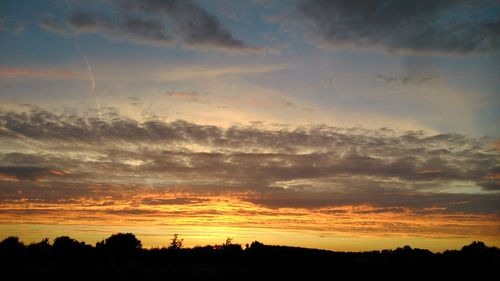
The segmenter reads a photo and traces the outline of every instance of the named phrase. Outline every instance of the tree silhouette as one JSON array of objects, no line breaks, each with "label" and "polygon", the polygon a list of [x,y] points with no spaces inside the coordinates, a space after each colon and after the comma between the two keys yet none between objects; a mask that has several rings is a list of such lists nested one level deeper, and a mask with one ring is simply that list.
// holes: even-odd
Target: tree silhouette
[{"label": "tree silhouette", "polygon": [[55,238],[53,243],[52,248],[55,254],[61,261],[66,262],[71,262],[79,260],[85,258],[89,254],[91,247],[90,245],[86,245],[84,242],[80,242],[67,236],[63,236]]},{"label": "tree silhouette", "polygon": [[101,250],[110,256],[119,260],[127,260],[137,255],[141,249],[142,245],[141,241],[136,238],[134,234],[130,233],[118,233],[112,235],[108,238],[103,241],[97,243],[96,248]]},{"label": "tree silhouette", "polygon": [[25,248],[25,245],[21,242],[20,242],[18,237],[14,237],[12,236],[10,237],[9,237],[0,242],[0,251],[3,252],[17,253],[18,252]]},{"label": "tree silhouette", "polygon": [[406,246],[392,250],[361,252],[338,252],[326,250],[267,245],[256,240],[243,250],[240,244],[234,244],[230,237],[221,245],[186,248],[182,248],[183,241],[178,235],[174,235],[167,248],[142,249],[142,243],[131,233],[117,233],[98,243],[94,247],[66,236],[57,237],[51,246],[48,239],[26,246],[16,237],[9,237],[0,242],[0,270],[3,280],[152,280],[169,279],[173,280],[190,279],[217,280],[296,279],[312,280],[321,279],[333,279],[380,278],[384,280],[405,277],[412,279],[424,279],[430,276],[445,279],[458,279],[485,280],[490,276],[494,276],[500,266],[500,250],[495,247],[490,247],[481,242],[474,242],[458,250],[451,250],[440,253],[433,253],[427,250]]},{"label": "tree silhouette", "polygon": [[227,246],[226,247],[232,244],[233,238],[229,237],[227,238],[226,239],[226,240],[223,246]]},{"label": "tree silhouette", "polygon": [[49,242],[49,238],[45,238],[40,241],[41,242],[36,243],[32,243],[28,245],[27,250],[28,257],[37,263],[44,264],[48,261],[46,257],[52,257],[53,252],[52,251],[52,247]]},{"label": "tree silhouette", "polygon": [[478,241],[474,241],[469,245],[462,247],[462,251],[465,253],[473,253],[480,252],[484,251],[487,247],[483,242]]},{"label": "tree silhouette", "polygon": [[179,235],[178,234],[174,234],[173,239],[172,237],[171,242],[168,248],[170,250],[178,250],[182,248],[184,239],[179,239]]},{"label": "tree silhouette", "polygon": [[25,250],[25,245],[21,242],[20,242],[18,237],[12,237],[12,236],[7,238],[0,242],[0,259],[3,260],[9,260],[15,259],[21,256],[23,251]]},{"label": "tree silhouette", "polygon": [[85,247],[86,244],[84,242],[80,242],[67,236],[62,236],[55,239],[54,240],[53,245],[52,245],[55,251],[66,251],[68,252],[73,251],[77,251]]}]

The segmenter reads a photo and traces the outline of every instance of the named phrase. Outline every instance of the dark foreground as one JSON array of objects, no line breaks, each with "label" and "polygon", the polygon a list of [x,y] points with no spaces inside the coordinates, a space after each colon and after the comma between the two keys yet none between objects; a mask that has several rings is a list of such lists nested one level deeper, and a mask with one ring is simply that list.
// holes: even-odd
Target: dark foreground
[{"label": "dark foreground", "polygon": [[143,249],[140,241],[132,234],[115,234],[94,247],[67,237],[59,237],[51,244],[46,240],[26,246],[13,236],[0,242],[0,275],[2,280],[253,280],[257,279],[296,280],[342,280],[348,278],[376,278],[405,280],[406,279],[433,279],[468,278],[475,280],[497,277],[500,266],[500,250],[495,247],[488,247],[481,242],[474,242],[458,251],[454,250],[436,253],[421,249],[413,249],[408,246],[394,250],[363,252],[342,252],[268,245],[257,242],[244,246],[233,244],[229,238],[223,245],[188,248],[182,248],[182,240],[175,236],[170,245],[160,249]]}]

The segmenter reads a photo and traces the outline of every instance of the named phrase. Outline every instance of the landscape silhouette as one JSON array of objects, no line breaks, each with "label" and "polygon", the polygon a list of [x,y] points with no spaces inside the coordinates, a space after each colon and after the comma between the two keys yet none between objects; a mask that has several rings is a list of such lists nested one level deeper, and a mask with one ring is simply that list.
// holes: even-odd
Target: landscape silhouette
[{"label": "landscape silhouette", "polygon": [[336,280],[340,278],[373,278],[396,279],[445,278],[472,278],[476,280],[481,277],[494,276],[500,266],[500,248],[487,246],[482,242],[475,241],[459,250],[447,250],[441,253],[434,253],[428,250],[406,246],[391,250],[356,252],[346,252],[283,246],[267,245],[257,241],[245,245],[235,244],[231,238],[219,245],[198,246],[190,248],[183,247],[184,240],[175,234],[166,247],[145,249],[133,233],[116,233],[93,246],[66,236],[56,237],[51,244],[47,238],[39,242],[26,245],[16,237],[9,237],[0,242],[0,268],[3,280],[189,280],[193,279],[210,280],[252,280],[266,278],[316,280]]}]

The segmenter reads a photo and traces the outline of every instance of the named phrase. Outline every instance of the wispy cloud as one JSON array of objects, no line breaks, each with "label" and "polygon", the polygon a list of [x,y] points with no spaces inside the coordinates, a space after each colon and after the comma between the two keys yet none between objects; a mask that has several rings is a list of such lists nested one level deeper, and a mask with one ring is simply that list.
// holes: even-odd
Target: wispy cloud
[{"label": "wispy cloud", "polygon": [[26,68],[15,67],[5,66],[0,66],[0,77],[19,78],[28,78],[51,79],[82,79],[81,75],[77,72],[69,70],[56,69],[52,68],[36,68],[38,69]]},{"label": "wispy cloud", "polygon": [[206,94],[203,94],[195,92],[191,92],[171,91],[166,91],[165,94],[167,96],[182,100],[185,100],[193,102],[204,103],[210,103],[210,100]]},{"label": "wispy cloud", "polygon": [[166,91],[164,95],[180,100],[190,102],[205,104],[212,104],[218,107],[243,106],[258,107],[286,107],[294,109],[299,109],[303,110],[312,111],[312,109],[304,107],[299,107],[294,103],[284,98],[247,98],[234,95],[232,96],[218,96],[195,92],[173,91]]},{"label": "wispy cloud", "polygon": [[17,35],[21,35],[26,29],[28,25],[28,23],[24,21],[8,19],[1,17],[0,18],[0,32],[9,32],[13,33]]},{"label": "wispy cloud", "polygon": [[66,26],[65,26],[61,23],[57,21],[52,17],[50,17],[46,16],[46,17],[41,18],[37,21],[42,29],[48,32],[57,34],[61,36],[68,36],[69,32]]},{"label": "wispy cloud", "polygon": [[262,64],[258,65],[225,66],[194,65],[196,66],[175,66],[160,70],[153,74],[152,73],[153,79],[163,81],[182,81],[189,80],[212,79],[227,76],[233,76],[250,75],[263,74],[286,69],[291,66],[287,64]]},{"label": "wispy cloud", "polygon": [[436,78],[432,76],[419,77],[409,76],[397,76],[399,77],[393,76],[388,76],[380,74],[378,74],[373,77],[375,78],[389,84],[392,83],[399,83],[403,85],[412,84],[420,84],[429,82],[434,79]]}]

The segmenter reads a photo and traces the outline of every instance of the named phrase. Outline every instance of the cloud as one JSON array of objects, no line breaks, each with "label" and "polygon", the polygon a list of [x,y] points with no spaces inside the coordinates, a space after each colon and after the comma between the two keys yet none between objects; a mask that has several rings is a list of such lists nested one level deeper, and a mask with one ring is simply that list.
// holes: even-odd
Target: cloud
[{"label": "cloud", "polygon": [[167,96],[180,100],[204,104],[216,104],[220,107],[232,106],[236,105],[258,107],[272,107],[279,106],[286,107],[294,109],[299,109],[306,110],[310,111],[312,109],[306,108],[300,108],[294,103],[288,100],[283,98],[279,99],[268,99],[246,98],[242,98],[238,96],[228,96],[220,97],[214,96],[210,97],[210,95],[196,92],[168,91],[164,93]]},{"label": "cloud", "polygon": [[3,17],[0,17],[0,32],[11,32],[17,35],[21,34],[25,31],[28,24],[29,23],[17,20],[4,19]]},{"label": "cloud", "polygon": [[[191,0],[183,1],[178,0],[162,1],[153,0],[137,1],[109,1],[108,13],[100,13],[81,10],[73,10],[67,18],[67,24],[77,32],[95,32],[115,40],[124,40],[139,44],[168,47],[174,43],[173,37],[180,39],[185,46],[200,48],[210,48],[229,51],[259,51],[263,48],[249,45],[233,36],[220,22],[217,17],[211,14],[201,6]],[[52,21],[45,19],[40,21],[40,24],[45,30],[63,35],[61,27]]]},{"label": "cloud", "polygon": [[255,75],[278,71],[289,68],[291,66],[287,64],[260,64],[255,65],[227,66],[205,66],[207,65],[193,66],[172,67],[150,74],[159,81],[169,82],[190,80],[194,79],[198,80],[205,79],[211,79],[226,76],[249,75]]},{"label": "cloud", "polygon": [[51,17],[42,17],[44,18],[40,18],[38,22],[41,28],[46,31],[48,32],[57,34],[61,36],[66,36],[68,35],[68,31],[66,27],[62,24],[58,22],[54,19]]},{"label": "cloud", "polygon": [[197,204],[202,203],[208,201],[208,199],[198,198],[192,198],[179,197],[175,198],[146,198],[141,201],[142,204],[149,205],[182,205]]},{"label": "cloud", "polygon": [[80,11],[76,11],[72,13],[68,19],[68,24],[78,32],[100,32],[106,36],[116,40],[127,40],[138,44],[142,44],[160,46],[170,46],[172,42],[168,35],[162,23],[156,20],[128,17],[130,18],[121,18],[119,22],[115,22],[103,14],[90,13]]},{"label": "cloud", "polygon": [[22,68],[6,66],[0,66],[0,78],[4,77],[7,78],[27,78],[50,79],[81,79],[81,75],[78,73],[73,71],[49,68],[47,69],[40,69]]},{"label": "cloud", "polygon": [[[320,125],[288,129],[266,129],[253,126],[235,126],[226,128],[180,121],[166,122],[154,119],[142,122],[116,115],[109,119],[98,119],[71,113],[59,114],[37,109],[27,112],[0,111],[0,142],[8,144],[9,150],[1,150],[2,175],[22,181],[44,180],[31,183],[44,185],[45,189],[34,189],[29,185],[25,187],[17,185],[13,190],[23,190],[21,199],[31,194],[31,200],[43,198],[48,186],[60,192],[49,197],[67,200],[80,196],[123,196],[140,193],[145,187],[169,191],[178,190],[196,195],[238,193],[246,201],[271,207],[320,208],[329,206],[368,205],[382,208],[393,207],[421,209],[438,207],[444,212],[500,212],[499,206],[500,196],[498,192],[499,154],[491,139],[475,139],[455,134],[426,135],[420,132],[396,133],[388,129],[372,130],[356,128],[337,128]],[[121,186],[112,193],[110,186]],[[27,146],[32,153],[23,152]],[[12,188],[4,191],[12,195]],[[7,181],[11,187],[15,182]]]},{"label": "cloud", "polygon": [[181,226],[206,232],[207,224],[221,227],[305,231],[330,235],[403,235],[429,237],[497,237],[500,200],[499,183],[500,167],[497,140],[489,138],[472,138],[456,134],[428,135],[419,131],[399,132],[388,129],[339,128],[322,125],[312,125],[294,128],[273,126],[271,130],[262,125],[221,127],[193,123],[180,120],[167,122],[159,119],[135,120],[117,114],[107,115],[100,119],[71,111],[61,113],[33,108],[29,111],[0,111],[0,221],[4,223],[106,225],[165,227],[169,229]]},{"label": "cloud", "polygon": [[26,29],[27,23],[19,21],[16,21],[12,28],[12,32],[16,33],[14,34],[19,34],[23,33]]},{"label": "cloud", "polygon": [[387,83],[391,83],[397,81],[401,80],[400,79],[396,77],[389,77],[379,74],[375,75],[375,78],[379,79]]},{"label": "cloud", "polygon": [[59,176],[65,174],[65,172],[61,170],[47,168],[43,167],[29,166],[0,166],[0,175],[16,178],[19,180],[35,180],[43,176],[52,175]]},{"label": "cloud", "polygon": [[297,7],[297,14],[308,23],[323,44],[335,47],[358,47],[362,48],[381,47],[391,51],[407,51],[421,53],[442,53],[459,54],[493,52],[500,50],[500,20],[494,11],[500,8],[496,1],[479,1],[467,0],[463,1],[443,0],[408,1],[400,0],[395,1],[379,0],[374,1],[320,0],[305,1],[299,0]]},{"label": "cloud", "polygon": [[80,31],[84,32],[88,32],[95,31],[100,27],[106,27],[112,30],[112,23],[110,19],[101,14],[92,13],[79,11],[75,11],[70,15],[68,19],[68,23],[73,27]]},{"label": "cloud", "polygon": [[419,84],[426,83],[436,78],[432,76],[427,76],[419,78],[420,77],[408,76],[401,76],[397,77],[391,76],[387,76],[380,74],[378,74],[373,77],[375,78],[389,84],[394,82],[398,82],[403,85],[406,85],[411,83],[414,84]]},{"label": "cloud", "polygon": [[151,44],[156,44],[168,46],[171,44],[171,39],[166,33],[165,29],[161,23],[157,21],[147,19],[135,18],[129,18],[123,22],[120,28],[128,33],[133,35],[143,42],[151,42]]},{"label": "cloud", "polygon": [[193,1],[174,0],[170,1],[148,0],[144,1],[125,1],[122,7],[130,11],[137,11],[159,17],[167,17],[175,23],[177,33],[188,46],[195,46],[219,48],[231,50],[258,50],[259,48],[247,45],[242,41],[233,37],[233,35],[225,28],[221,24],[218,19]]},{"label": "cloud", "polygon": [[186,92],[172,91],[168,91],[164,93],[166,94],[164,95],[169,96],[177,99],[190,101],[193,102],[203,103],[205,104],[210,103],[210,99],[208,98],[206,94],[203,94],[195,92]]}]

